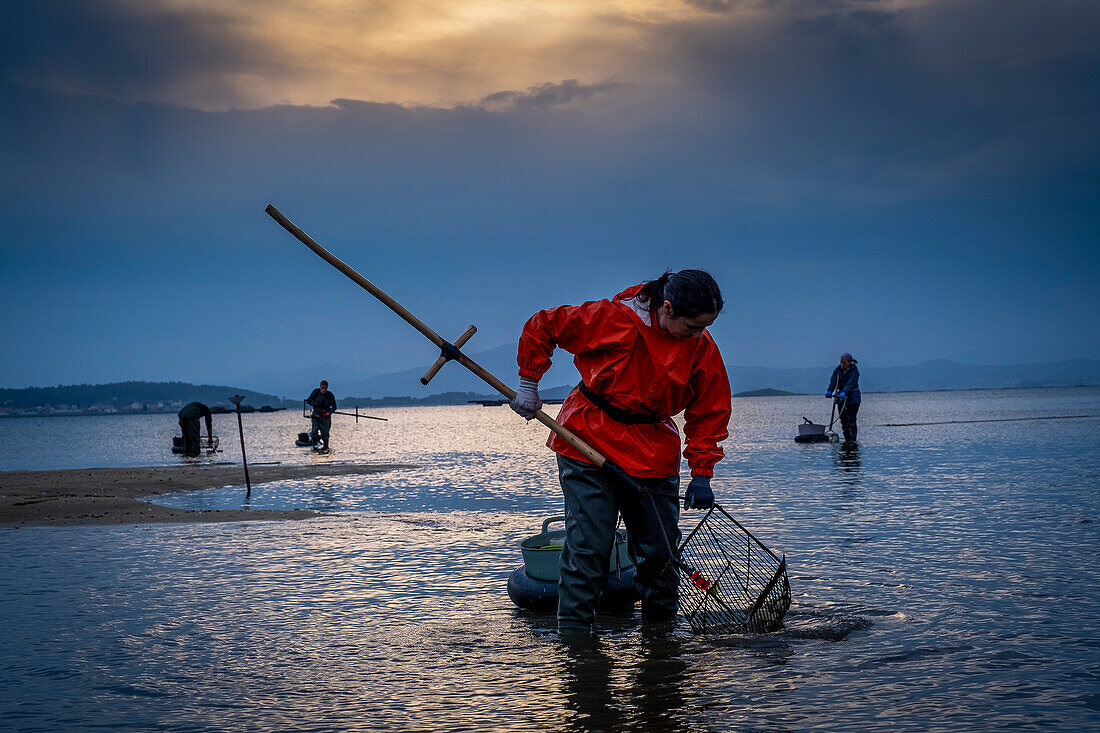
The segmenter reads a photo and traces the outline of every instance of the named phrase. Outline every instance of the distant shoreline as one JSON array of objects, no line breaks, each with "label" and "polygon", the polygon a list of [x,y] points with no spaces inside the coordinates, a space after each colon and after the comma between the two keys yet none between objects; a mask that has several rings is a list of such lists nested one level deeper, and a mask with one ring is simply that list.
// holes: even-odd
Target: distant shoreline
[{"label": "distant shoreline", "polygon": [[[31,418],[82,417],[128,417],[148,415],[177,415],[177,410],[152,410],[150,411],[103,412],[87,411],[59,411],[37,414],[0,414],[0,419]],[[242,414],[274,414],[278,412],[285,412],[289,408],[280,408],[269,411],[257,409],[242,410]],[[212,410],[212,414],[216,415],[223,414],[236,415],[235,411],[222,411]]]},{"label": "distant shoreline", "polygon": [[[258,521],[276,521],[311,518],[325,515],[311,510],[186,510],[166,507],[141,500],[153,496],[245,484],[241,466],[186,465],[182,466],[72,469],[33,471],[0,471],[0,525],[15,528],[26,526],[61,526]],[[370,474],[417,466],[406,464],[381,464],[351,465],[339,464],[318,466],[268,465],[250,467],[250,479],[254,486],[269,482],[312,478],[322,476]]]},{"label": "distant shoreline", "polygon": [[[1072,385],[1015,386],[1005,387],[938,388],[934,389],[898,390],[879,390],[873,391],[860,388],[861,394],[916,394],[950,392],[999,391],[1057,389],[1100,389],[1100,385],[1088,384]],[[755,390],[732,395],[737,398],[750,397],[777,397],[800,396],[816,396],[818,392],[788,392],[768,388],[761,390]],[[758,394],[762,392],[769,392],[766,394]]]},{"label": "distant shoreline", "polygon": [[[911,394],[955,392],[1067,389],[1100,389],[1100,384],[1075,384],[1071,385],[1040,385],[988,387],[942,388],[887,390],[873,390],[861,389],[863,394]],[[507,402],[491,395],[481,395],[482,399],[456,403],[448,401],[433,402],[429,398],[410,398],[407,403],[397,397],[389,398],[362,399],[358,401],[358,407],[374,409],[416,407],[443,407],[470,406],[469,402]],[[112,412],[58,410],[39,413],[0,414],[0,419],[75,417],[126,417],[146,415],[175,415],[175,410],[122,411]],[[769,387],[732,394],[733,398],[812,396],[819,392],[793,392]],[[294,409],[284,407],[267,410],[256,408],[241,411],[245,414],[273,414]],[[216,410],[213,414],[236,414],[231,410]],[[547,404],[559,403],[561,399],[550,399]],[[387,404],[378,404],[384,400]]]}]

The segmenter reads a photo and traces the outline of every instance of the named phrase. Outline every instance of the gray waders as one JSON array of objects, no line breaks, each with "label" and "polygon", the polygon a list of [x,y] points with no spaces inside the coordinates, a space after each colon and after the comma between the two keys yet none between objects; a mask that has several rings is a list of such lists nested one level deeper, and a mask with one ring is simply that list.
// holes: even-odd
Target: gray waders
[{"label": "gray waders", "polygon": [[559,630],[566,632],[587,632],[591,630],[599,597],[607,581],[617,519],[621,512],[629,536],[628,549],[636,568],[635,584],[642,599],[643,620],[657,624],[671,621],[677,613],[678,574],[670,560],[668,547],[657,522],[663,523],[670,543],[675,547],[679,542],[679,476],[657,479],[636,479],[644,486],[663,496],[641,496],[594,465],[558,455],[559,476],[564,496],[566,538],[560,562],[558,620]]},{"label": "gray waders", "polygon": [[311,438],[314,445],[321,444],[323,449],[328,449],[329,437],[332,421],[332,417],[323,417],[315,414],[311,419],[312,426],[311,433]]},{"label": "gray waders", "polygon": [[848,442],[856,442],[858,433],[857,420],[857,414],[861,403],[855,403],[847,402],[840,413],[840,420],[845,441]]}]

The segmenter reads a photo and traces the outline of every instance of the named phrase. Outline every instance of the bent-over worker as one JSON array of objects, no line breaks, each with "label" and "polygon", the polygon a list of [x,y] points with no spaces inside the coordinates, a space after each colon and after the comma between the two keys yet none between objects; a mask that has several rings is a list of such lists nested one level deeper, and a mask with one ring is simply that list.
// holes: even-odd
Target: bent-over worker
[{"label": "bent-over worker", "polygon": [[535,313],[524,325],[518,347],[520,386],[511,408],[530,420],[542,405],[537,383],[550,367],[555,347],[571,352],[582,379],[563,403],[557,420],[653,492],[653,497],[639,495],[592,464],[562,438],[552,433],[547,444],[556,453],[566,514],[566,538],[560,561],[558,625],[561,634],[590,633],[599,596],[607,582],[618,514],[622,516],[629,534],[629,553],[636,566],[635,584],[641,596],[644,621],[662,626],[673,621],[677,611],[678,575],[670,561],[669,546],[678,546],[680,433],[671,416],[685,412],[686,458],[693,476],[686,492],[685,508],[707,509],[715,502],[710,484],[715,465],[725,454],[718,444],[727,437],[732,393],[720,351],[708,331],[724,304],[715,280],[703,270],[685,270],[625,289],[613,298],[557,307]]},{"label": "bent-over worker", "polygon": [[198,402],[191,402],[184,406],[178,413],[179,422],[182,434],[182,451],[184,455],[195,456],[201,453],[200,428],[200,419],[205,418],[207,433],[207,447],[213,447],[212,417],[211,411],[205,404]]}]

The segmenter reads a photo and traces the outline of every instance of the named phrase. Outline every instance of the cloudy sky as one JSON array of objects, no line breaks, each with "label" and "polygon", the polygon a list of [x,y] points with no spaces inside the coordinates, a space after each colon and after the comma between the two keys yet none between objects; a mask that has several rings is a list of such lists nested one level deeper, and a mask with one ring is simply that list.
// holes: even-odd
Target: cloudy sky
[{"label": "cloudy sky", "polygon": [[1017,363],[1100,357],[1100,226],[1100,5],[1090,0],[626,0],[597,3],[579,0],[237,0],[54,0],[11,7],[0,33],[0,262],[0,387],[132,379],[222,381],[236,375],[325,364],[382,372],[432,363],[431,344],[278,228],[263,212],[268,202],[446,336],[478,324],[471,353],[514,341],[524,320],[536,309],[604,297],[670,268],[705,267],[723,286],[728,307],[712,330],[731,366],[826,366],[849,349],[865,370],[944,357],[975,363]]}]

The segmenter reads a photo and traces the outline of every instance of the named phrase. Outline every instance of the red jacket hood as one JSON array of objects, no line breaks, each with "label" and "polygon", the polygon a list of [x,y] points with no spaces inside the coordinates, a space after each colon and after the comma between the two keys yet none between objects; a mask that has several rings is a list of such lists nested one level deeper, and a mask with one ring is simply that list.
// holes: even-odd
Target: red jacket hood
[{"label": "red jacket hood", "polygon": [[639,294],[644,287],[646,283],[641,283],[628,288],[613,297],[613,302],[620,302],[624,300],[630,300]]}]

